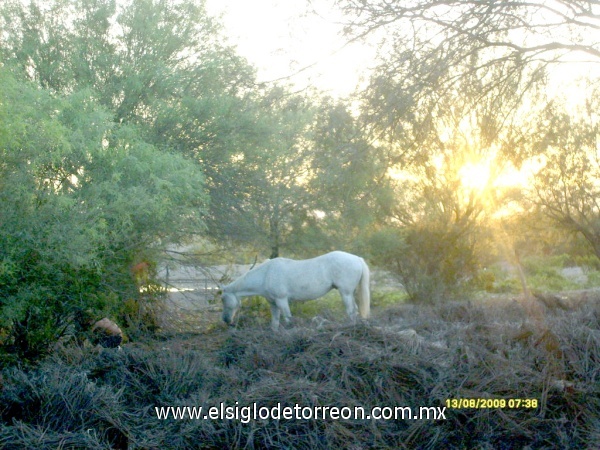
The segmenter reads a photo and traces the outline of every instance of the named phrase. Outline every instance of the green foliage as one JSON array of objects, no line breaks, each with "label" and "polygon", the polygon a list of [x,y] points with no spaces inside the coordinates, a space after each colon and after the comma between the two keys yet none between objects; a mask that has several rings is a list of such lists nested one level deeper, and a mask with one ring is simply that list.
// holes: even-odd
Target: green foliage
[{"label": "green foliage", "polygon": [[600,271],[600,259],[593,255],[587,255],[583,256],[575,256],[573,260],[573,265],[578,266],[585,268],[590,271]]},{"label": "green foliage", "polygon": [[158,316],[163,309],[165,294],[163,286],[152,283],[144,286],[144,292],[139,295],[132,296],[122,301],[118,313],[117,319],[126,327],[128,338],[133,339],[139,338],[156,332],[159,328],[159,321]]},{"label": "green foliage", "polygon": [[377,263],[398,275],[412,301],[422,303],[436,303],[454,298],[459,294],[464,294],[477,274],[477,260],[470,242],[461,235],[453,233],[452,230],[415,228],[396,228],[388,227],[377,231],[371,236],[369,246],[372,255],[377,255]]},{"label": "green foliage", "polygon": [[[215,137],[228,128],[234,108],[239,111],[243,103],[236,93],[251,82],[252,70],[228,48],[218,43],[218,25],[206,15],[203,5],[188,1],[135,0],[122,5],[112,0],[80,0],[74,3],[57,0],[48,2],[5,2],[0,11],[3,65],[0,69],[0,246],[0,342],[2,353],[30,360],[47,351],[61,334],[84,330],[90,320],[109,315],[135,330],[157,327],[153,311],[162,292],[152,284],[158,255],[163,247],[203,231],[209,196],[198,152],[207,146],[227,146]],[[142,278],[131,268],[142,261],[151,269]]]},{"label": "green foliage", "polygon": [[479,272],[475,280],[474,279],[473,287],[477,289],[486,291],[487,292],[493,292],[496,279],[495,274],[489,270],[485,269],[480,271]]},{"label": "green foliage", "polygon": [[[367,87],[360,92],[360,118],[367,135],[385,149],[398,188],[387,212],[381,216],[383,224],[427,231],[433,241],[448,238],[446,231],[454,227],[462,237],[450,246],[458,250],[441,249],[440,259],[454,256],[456,269],[444,269],[442,262],[412,261],[409,241],[418,242],[417,238],[404,236],[408,260],[416,264],[411,278],[431,295],[442,286],[455,285],[452,273],[463,273],[477,288],[511,290],[512,281],[483,279],[469,263],[461,262],[464,255],[472,253],[480,266],[495,261],[486,250],[495,239],[501,258],[515,264],[521,255],[568,251],[572,255],[577,254],[571,242],[574,234],[586,241],[588,249],[600,257],[600,212],[598,206],[600,171],[598,145],[598,86],[594,75],[563,90],[564,80],[554,63],[568,63],[563,57],[569,46],[558,43],[557,35],[572,36],[579,51],[588,52],[593,61],[599,57],[589,31],[598,24],[573,23],[573,18],[589,8],[591,1],[559,11],[553,10],[548,17],[538,21],[533,11],[537,5],[497,3],[493,6],[463,2],[453,2],[454,15],[447,16],[444,11],[448,4],[416,0],[408,9],[398,2],[376,1],[368,2],[335,2],[350,15],[346,32],[353,37],[369,34],[381,37],[378,62],[371,74]],[[496,227],[482,225],[483,220],[500,224],[521,212],[529,216],[530,222],[482,239],[482,234]],[[549,289],[572,287],[548,272],[531,275],[532,283],[547,284]],[[533,179],[507,187],[501,177],[514,169]],[[456,33],[459,24],[473,23],[468,33]],[[470,165],[487,173],[464,174]],[[437,252],[436,245],[426,243],[423,252]],[[476,181],[470,190],[468,174]],[[531,39],[543,44],[532,48]]]},{"label": "green foliage", "polygon": [[213,202],[209,222],[212,235],[221,239],[229,237],[239,241],[251,241],[271,250],[271,257],[278,256],[280,246],[285,245],[298,218],[303,217],[311,203],[310,194],[303,185],[302,180],[312,155],[303,138],[305,129],[309,126],[313,115],[312,106],[309,100],[298,95],[288,96],[283,88],[275,88],[264,93],[264,97],[251,106],[254,115],[253,132],[242,147],[220,164],[219,174],[215,174],[210,186]]},{"label": "green foliage", "polygon": [[559,255],[552,257],[528,257],[523,260],[523,265],[529,286],[534,289],[558,292],[573,289],[582,288],[576,283],[567,279],[561,275],[560,271],[564,266],[569,257],[566,255]]},{"label": "green foliage", "polygon": [[586,287],[592,288],[596,288],[600,287],[600,271],[596,270],[591,271],[587,272],[587,283]]},{"label": "green foliage", "polygon": [[[276,256],[281,246],[291,250],[307,244],[319,248],[339,247],[351,240],[347,233],[370,223],[376,213],[375,177],[381,179],[386,169],[375,149],[361,136],[359,124],[344,104],[315,100],[308,95],[292,94],[288,88],[278,86],[256,89],[253,68],[220,39],[218,23],[207,15],[203,4],[190,0],[173,3],[165,0],[137,0],[121,3],[110,0],[79,0],[75,3],[58,0],[25,4],[12,0],[1,10],[4,59],[19,77],[34,80],[42,87],[63,95],[88,93],[118,127],[102,136],[114,153],[123,142],[131,153],[145,152],[144,143],[162,152],[180,154],[202,164],[206,190],[211,200],[203,217],[209,234],[214,238],[262,246]],[[147,211],[147,217],[162,219],[165,209],[140,201],[136,208]],[[97,188],[103,198],[116,196],[107,185],[116,180],[100,178]],[[118,162],[109,154],[97,164],[110,162],[111,168],[121,174]],[[78,121],[77,107],[65,112],[65,120]],[[315,210],[328,214],[325,221],[316,219]],[[91,131],[104,122],[88,120]],[[115,208],[120,207],[120,200],[117,194]],[[130,132],[136,135],[130,143]],[[124,196],[137,195],[130,191]]]},{"label": "green foliage", "polygon": [[[143,255],[151,260],[158,249],[157,241],[172,242],[201,229],[200,215],[207,200],[202,189],[204,179],[199,167],[181,156],[163,151],[144,141],[134,127],[117,125],[110,121],[110,114],[97,104],[93,91],[79,91],[63,97],[38,88],[32,83],[18,81],[5,69],[1,69],[2,88],[0,95],[0,154],[0,198],[4,207],[0,218],[0,242],[2,267],[0,271],[0,326],[4,331],[3,350],[28,360],[44,353],[67,329],[76,311],[90,307],[98,297],[110,298],[110,292],[137,294],[137,287],[128,267]],[[116,301],[99,304],[96,312],[117,313]]]},{"label": "green foliage", "polygon": [[361,128],[363,124],[354,116],[349,105],[341,101],[335,102],[329,99],[324,99],[317,112],[313,134],[315,151],[311,162],[312,176],[310,180],[311,190],[317,193],[313,207],[324,215],[319,221],[328,238],[331,247],[346,248],[356,245],[356,237],[387,213],[386,209],[393,193],[385,176],[390,162],[384,153],[383,148],[372,144]]},{"label": "green foliage", "polygon": [[504,268],[497,264],[495,264],[486,270],[486,272],[490,273],[493,281],[491,288],[485,289],[487,292],[501,294],[517,294],[523,291],[517,276],[513,273],[509,272]]},{"label": "green foliage", "polygon": [[293,317],[300,317],[309,320],[317,316],[325,315],[328,317],[343,318],[347,317],[346,315],[345,308],[338,291],[336,290],[332,290],[323,297],[318,299],[302,302],[291,302],[290,307]]},{"label": "green foliage", "polygon": [[389,291],[391,292],[383,291],[379,291],[373,290],[371,293],[371,310],[383,310],[406,302],[409,298],[407,293],[401,290]]},{"label": "green foliage", "polygon": [[263,297],[257,296],[253,296],[243,300],[242,304],[242,308],[239,312],[238,326],[245,327],[247,326],[252,327],[261,326],[258,324],[267,323],[270,321],[271,314],[269,304]]},{"label": "green foliage", "polygon": [[[551,255],[542,257],[533,255],[523,258],[522,266],[528,287],[533,290],[543,292],[558,292],[593,288],[598,286],[598,271],[588,268],[584,264],[573,265],[574,261],[570,255],[563,254],[559,255]],[[504,293],[517,294],[523,291],[519,281],[516,267],[507,267],[496,264],[482,272],[490,274],[491,288],[486,290],[492,293]],[[573,277],[566,275],[564,269],[581,270],[580,275]]]}]

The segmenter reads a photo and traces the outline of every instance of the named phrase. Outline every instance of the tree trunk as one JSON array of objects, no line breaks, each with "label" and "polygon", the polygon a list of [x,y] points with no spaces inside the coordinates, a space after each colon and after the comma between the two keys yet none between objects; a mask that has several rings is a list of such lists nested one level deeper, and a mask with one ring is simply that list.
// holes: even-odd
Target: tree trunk
[{"label": "tree trunk", "polygon": [[270,224],[270,230],[271,252],[270,259],[273,259],[279,257],[279,242],[280,238],[279,231],[279,224],[277,219],[271,217]]}]

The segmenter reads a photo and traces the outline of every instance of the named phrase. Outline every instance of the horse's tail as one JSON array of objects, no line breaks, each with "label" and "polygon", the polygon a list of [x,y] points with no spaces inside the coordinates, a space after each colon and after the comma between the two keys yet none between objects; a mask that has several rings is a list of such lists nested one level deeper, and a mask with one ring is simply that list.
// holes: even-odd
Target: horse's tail
[{"label": "horse's tail", "polygon": [[368,267],[365,261],[361,257],[362,267],[362,274],[357,291],[357,301],[360,315],[363,319],[367,319],[370,314],[370,272]]}]

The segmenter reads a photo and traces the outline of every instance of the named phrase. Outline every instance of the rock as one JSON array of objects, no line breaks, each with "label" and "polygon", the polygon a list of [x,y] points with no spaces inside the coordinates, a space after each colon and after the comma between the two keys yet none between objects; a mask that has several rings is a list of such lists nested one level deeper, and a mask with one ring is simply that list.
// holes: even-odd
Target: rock
[{"label": "rock", "polygon": [[115,348],[119,347],[123,339],[123,335],[122,331],[116,323],[107,318],[103,318],[95,323],[92,327],[92,336],[95,344],[98,344],[106,348]]}]

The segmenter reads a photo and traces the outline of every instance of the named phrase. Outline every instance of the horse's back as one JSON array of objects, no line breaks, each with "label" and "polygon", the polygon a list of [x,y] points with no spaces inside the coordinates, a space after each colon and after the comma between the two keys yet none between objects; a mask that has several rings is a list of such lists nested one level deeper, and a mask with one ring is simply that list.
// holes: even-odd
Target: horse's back
[{"label": "horse's back", "polygon": [[321,270],[331,268],[339,268],[343,270],[352,267],[362,267],[362,258],[346,252],[340,251],[334,251],[309,259],[301,260],[297,260],[279,257],[269,261],[272,267],[277,269],[281,268],[286,271],[309,270],[309,273],[313,268]]},{"label": "horse's back", "polygon": [[326,259],[332,261],[336,264],[347,264],[362,260],[362,258],[356,255],[342,251],[336,250],[338,251],[333,251],[315,258],[316,259],[321,258]]},{"label": "horse's back", "polygon": [[362,275],[362,261],[359,257],[340,251],[335,251],[311,259],[301,260],[294,260],[280,257],[269,261],[265,281],[266,289],[271,296],[278,297],[289,297],[295,299],[313,299],[321,296],[333,288],[354,290]]}]

